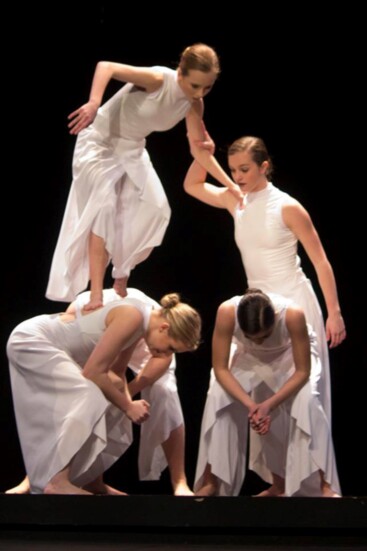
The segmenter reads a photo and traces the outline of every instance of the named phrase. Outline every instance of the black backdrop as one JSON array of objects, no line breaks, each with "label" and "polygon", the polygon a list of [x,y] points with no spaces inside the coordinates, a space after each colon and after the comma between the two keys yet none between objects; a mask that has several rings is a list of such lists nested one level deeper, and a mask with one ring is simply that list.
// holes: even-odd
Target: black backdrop
[{"label": "black backdrop", "polygon": [[[350,4],[348,13],[335,10],[321,16],[317,8],[301,2],[292,10],[278,5],[271,8],[223,7],[219,10],[206,2],[202,6],[204,12],[199,16],[191,4],[179,4],[163,12],[160,7],[117,7],[115,2],[76,3],[56,2],[49,7],[3,8],[3,30],[10,34],[3,56],[3,258],[2,266],[0,435],[2,443],[0,479],[0,491],[18,482],[24,473],[13,413],[5,349],[9,333],[18,322],[39,313],[60,311],[63,305],[44,298],[49,269],[71,181],[71,162],[75,138],[67,134],[66,115],[86,101],[96,61],[104,59],[146,66],[158,64],[175,67],[183,47],[200,40],[213,46],[221,58],[222,74],[206,101],[205,122],[217,145],[217,157],[226,167],[226,145],[243,134],[260,135],[267,144],[275,165],[274,182],[282,189],[297,197],[311,213],[335,272],[348,335],[346,343],[331,352],[333,432],[341,484],[345,495],[367,495],[362,440],[366,430],[365,395],[366,368],[365,323],[366,302],[363,292],[363,257],[365,243],[361,220],[362,200],[354,197],[364,191],[364,153],[360,131],[365,113],[362,97],[362,36],[359,28],[361,16]],[[215,311],[220,302],[245,290],[246,279],[234,241],[231,217],[226,213],[200,204],[183,192],[182,182],[190,160],[183,122],[169,132],[148,136],[147,146],[172,207],[172,218],[162,245],[132,273],[129,283],[157,299],[167,292],[178,291],[201,312],[204,323],[203,344],[198,352],[179,356],[177,373],[187,429],[187,473],[191,485],[193,481],[200,425],[210,369],[210,341]],[[109,481],[132,493],[170,493],[167,475],[159,482],[142,484],[137,481],[135,444],[108,474]],[[304,269],[311,279],[322,304],[322,297],[313,268],[300,250]],[[249,475],[242,493],[249,494],[259,482]],[[106,98],[117,89],[112,83],[107,90]]]}]

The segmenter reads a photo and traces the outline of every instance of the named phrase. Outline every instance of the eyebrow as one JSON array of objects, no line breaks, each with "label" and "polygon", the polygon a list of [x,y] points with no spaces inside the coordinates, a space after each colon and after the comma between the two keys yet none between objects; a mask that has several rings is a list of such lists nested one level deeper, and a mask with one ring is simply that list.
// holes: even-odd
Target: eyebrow
[{"label": "eyebrow", "polygon": [[[249,166],[249,163],[245,163],[240,165],[239,164],[238,168],[249,168],[250,164]],[[230,165],[229,166],[230,169],[234,169],[234,167]]]}]

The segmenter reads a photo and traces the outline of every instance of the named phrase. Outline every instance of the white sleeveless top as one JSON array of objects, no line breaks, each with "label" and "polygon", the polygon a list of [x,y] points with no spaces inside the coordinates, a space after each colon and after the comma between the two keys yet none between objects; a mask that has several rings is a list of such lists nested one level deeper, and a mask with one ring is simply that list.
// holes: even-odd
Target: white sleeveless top
[{"label": "white sleeveless top", "polygon": [[128,140],[141,140],[154,131],[165,131],[170,129],[185,117],[192,105],[177,82],[177,71],[166,67],[154,66],[153,70],[159,73],[163,73],[163,82],[160,88],[152,93],[148,93],[131,83],[125,84],[116,94],[100,107],[94,122],[91,126],[98,131],[100,135],[108,140],[112,138],[122,138]]}]

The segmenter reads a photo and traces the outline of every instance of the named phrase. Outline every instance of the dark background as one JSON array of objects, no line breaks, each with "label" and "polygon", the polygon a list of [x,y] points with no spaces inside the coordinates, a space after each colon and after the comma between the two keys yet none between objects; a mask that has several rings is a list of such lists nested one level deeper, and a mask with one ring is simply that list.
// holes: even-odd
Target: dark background
[{"label": "dark background", "polygon": [[[24,472],[13,413],[5,348],[7,338],[16,324],[39,313],[60,311],[64,304],[49,301],[44,297],[51,260],[71,182],[71,163],[75,139],[67,131],[67,115],[87,100],[96,62],[103,59],[132,64],[177,66],[179,55],[187,45],[200,41],[213,46],[221,58],[222,74],[206,101],[205,125],[217,143],[217,157],[226,168],[226,146],[245,133],[263,137],[275,163],[274,183],[301,201],[313,218],[335,273],[348,336],[345,342],[331,353],[333,432],[340,479],[344,495],[367,495],[364,439],[366,432],[366,302],[364,292],[365,235],[361,222],[365,176],[365,102],[363,80],[365,65],[362,15],[353,5],[323,13],[309,3],[297,2],[292,9],[278,5],[253,7],[229,5],[219,9],[204,1],[201,14],[196,13],[197,5],[172,3],[169,9],[123,6],[114,2],[52,2],[49,7],[3,7],[2,28],[9,37],[2,58],[3,190],[1,348],[2,354],[0,416],[1,453],[0,492],[20,481]],[[197,353],[179,355],[177,374],[187,430],[187,472],[190,485],[193,481],[200,426],[210,368],[210,343],[215,311],[220,302],[244,291],[247,282],[233,238],[233,224],[229,213],[198,203],[183,192],[182,184],[190,159],[183,122],[169,132],[148,136],[147,147],[172,207],[172,218],[162,245],[132,273],[129,283],[157,299],[167,292],[177,291],[200,311],[204,321],[203,344]],[[137,477],[135,444],[107,475],[107,479],[129,493],[171,493],[166,473],[160,482],[139,483]],[[313,267],[300,249],[303,265],[324,307]],[[260,482],[249,475],[242,493],[251,494]],[[117,89],[113,82],[107,90],[106,98]]]}]

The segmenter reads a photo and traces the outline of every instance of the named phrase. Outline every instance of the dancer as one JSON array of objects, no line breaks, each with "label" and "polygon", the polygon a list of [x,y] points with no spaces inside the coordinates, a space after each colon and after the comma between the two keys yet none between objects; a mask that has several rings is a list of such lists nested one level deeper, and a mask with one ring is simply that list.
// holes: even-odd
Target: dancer
[{"label": "dancer", "polygon": [[[259,496],[277,496],[316,495],[326,497],[340,497],[340,490],[333,449],[330,425],[320,402],[316,384],[321,366],[316,344],[316,335],[306,323],[303,311],[291,301],[275,294],[266,294],[257,289],[248,289],[243,297],[237,296],[221,304],[218,310],[213,336],[213,367],[214,371],[204,411],[194,489],[197,495],[238,495],[245,477],[247,442],[247,416],[250,421],[252,437],[250,441],[250,468],[272,486]],[[252,394],[257,388],[257,400]]]},{"label": "dancer", "polygon": [[[166,295],[157,309],[153,300],[133,289],[130,297],[113,299],[103,307],[93,312],[85,312],[77,301],[63,314],[43,315],[21,323],[11,334],[7,346],[16,419],[25,464],[32,493],[115,493],[101,481],[103,473],[130,446],[132,437],[131,421],[138,423],[146,422],[150,413],[150,404],[144,399],[132,401],[125,377],[126,368],[134,351],[144,344],[148,347],[151,361],[147,363],[145,373],[149,384],[165,372],[171,362],[173,353],[196,349],[199,343],[201,323],[199,314],[189,306],[181,302],[177,294]],[[162,437],[169,434],[169,426],[177,439],[176,428],[180,428],[180,420],[177,416],[177,427],[173,426],[174,413],[170,413],[165,427],[160,427]],[[135,394],[144,386],[144,373],[133,386]],[[176,480],[179,493],[180,481]],[[152,425],[156,435],[158,429]],[[168,452],[172,448],[168,442]]]},{"label": "dancer", "polygon": [[[133,268],[148,257],[153,248],[162,242],[170,217],[170,208],[161,183],[153,167],[145,146],[146,138],[151,132],[169,130],[185,117],[188,133],[192,142],[191,152],[210,173],[240,199],[242,195],[238,187],[223,170],[210,152],[196,145],[196,141],[203,138],[202,118],[204,106],[203,99],[213,86],[220,70],[218,56],[212,47],[199,43],[186,48],[183,52],[177,70],[159,66],[147,68],[109,62],[99,62],[96,68],[88,102],[69,115],[70,134],[78,134],[73,160],[73,180],[52,264],[46,295],[50,300],[71,301],[86,288],[90,279],[91,298],[85,309],[92,310],[101,306],[103,285],[106,268],[112,259],[114,288],[121,296],[125,296],[128,277]],[[128,83],[100,108],[106,86],[111,78]]]},{"label": "dancer", "polygon": [[[245,208],[240,208],[237,199],[226,190],[205,182],[207,172],[195,159],[188,170],[184,184],[186,192],[198,199],[214,207],[227,209],[234,218],[234,236],[241,255],[249,287],[261,288],[263,292],[273,292],[292,299],[303,309],[307,321],[316,333],[322,367],[318,386],[321,402],[329,420],[331,415],[329,359],[327,341],[331,349],[340,344],[347,336],[339,302],[334,272],[309,214],[299,202],[273,185],[269,180],[272,173],[272,163],[266,147],[262,139],[251,136],[245,136],[232,143],[228,150],[228,161],[232,177],[245,196]],[[327,309],[326,329],[325,333],[322,311],[310,281],[303,271],[297,251],[298,242],[302,244],[315,269]],[[200,144],[214,154],[214,143],[206,131],[204,143]]]}]

